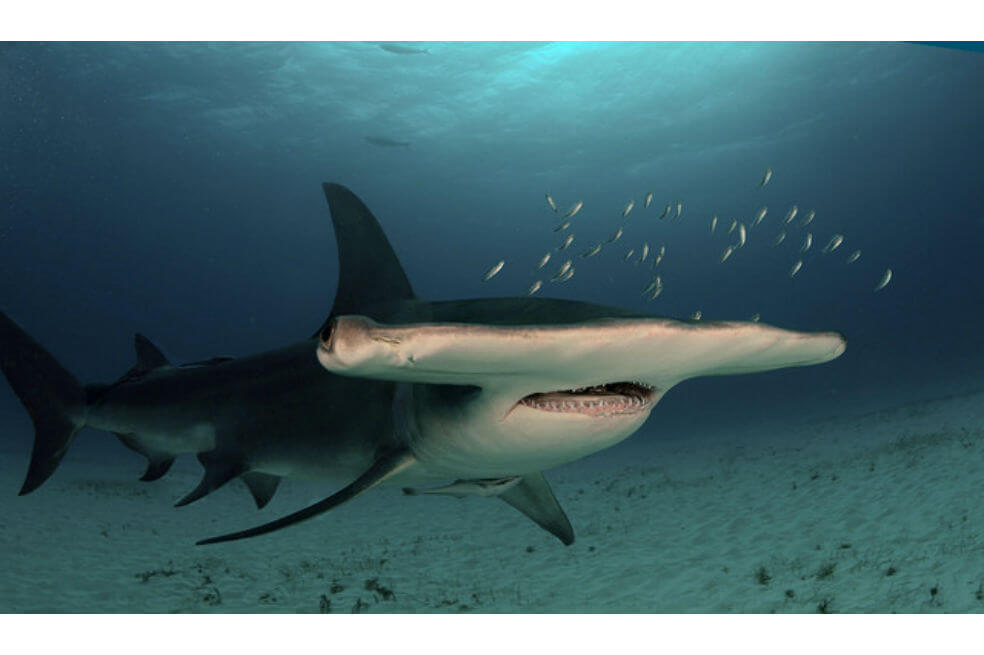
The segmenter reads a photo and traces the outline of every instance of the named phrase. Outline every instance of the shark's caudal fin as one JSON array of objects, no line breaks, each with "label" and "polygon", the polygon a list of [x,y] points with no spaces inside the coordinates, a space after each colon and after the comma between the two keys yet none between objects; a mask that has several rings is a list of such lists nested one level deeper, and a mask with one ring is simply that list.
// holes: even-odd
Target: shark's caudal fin
[{"label": "shark's caudal fin", "polygon": [[35,490],[51,476],[66,453],[71,441],[84,424],[86,412],[86,393],[78,381],[45,350],[8,317],[0,311],[0,367],[14,391],[26,408],[35,425],[35,439],[27,475],[19,494],[23,495]]},{"label": "shark's caudal fin", "polygon": [[337,243],[339,264],[339,281],[331,316],[343,314],[371,314],[374,306],[400,300],[413,300],[415,296],[407,277],[392,247],[377,220],[361,200],[346,187],[331,183],[324,183],[323,188],[330,210]]}]

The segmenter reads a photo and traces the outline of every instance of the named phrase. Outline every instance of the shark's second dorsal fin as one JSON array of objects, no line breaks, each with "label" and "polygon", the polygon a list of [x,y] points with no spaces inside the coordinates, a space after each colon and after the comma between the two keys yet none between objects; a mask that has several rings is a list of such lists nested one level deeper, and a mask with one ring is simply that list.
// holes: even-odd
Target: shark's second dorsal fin
[{"label": "shark's second dorsal fin", "polygon": [[401,300],[413,300],[415,296],[404,270],[386,236],[373,214],[359,198],[346,187],[331,183],[324,183],[323,188],[330,210],[337,244],[339,264],[339,281],[331,316],[346,314],[371,314],[371,307],[384,303]]},{"label": "shark's second dorsal fin", "polygon": [[524,514],[559,539],[566,545],[571,545],[575,540],[573,528],[542,473],[533,473],[522,476],[521,482],[510,487],[498,496],[503,500]]},{"label": "shark's second dorsal fin", "polygon": [[157,368],[170,365],[167,359],[160,350],[146,337],[139,333],[135,334],[134,342],[137,358],[137,363],[134,369],[135,371],[144,372]]}]

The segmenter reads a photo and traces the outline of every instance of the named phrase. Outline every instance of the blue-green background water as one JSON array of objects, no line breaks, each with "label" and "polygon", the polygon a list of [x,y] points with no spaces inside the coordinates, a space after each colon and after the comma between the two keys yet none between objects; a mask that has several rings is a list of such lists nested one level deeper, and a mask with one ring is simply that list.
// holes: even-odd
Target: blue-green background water
[{"label": "blue-green background water", "polygon": [[[576,259],[577,273],[566,285],[546,284],[542,294],[687,316],[699,309],[705,318],[745,319],[758,311],[766,322],[789,328],[842,331],[850,344],[843,358],[823,366],[761,375],[687,382],[668,395],[643,431],[616,453],[642,450],[662,433],[688,434],[698,448],[702,430],[791,414],[829,415],[893,398],[927,397],[978,384],[982,370],[980,257],[984,244],[984,54],[915,44],[426,43],[426,54],[397,54],[370,42],[310,44],[5,44],[0,51],[0,305],[84,382],[113,380],[133,364],[132,333],[145,332],[177,362],[255,352],[309,336],[331,307],[337,275],[334,240],[320,182],[342,182],[362,197],[383,224],[419,296],[433,299],[524,294],[540,256],[559,241],[543,193],[550,191],[562,207],[585,200],[574,226],[576,254],[625,224],[623,240],[589,260]],[[621,261],[624,252],[645,242],[668,245],[662,273],[666,291],[651,304],[639,296],[651,273]],[[33,434],[13,393],[0,393],[0,415],[18,429],[3,435],[5,449],[27,455]],[[720,233],[733,216],[747,223],[762,204],[770,213],[726,265],[717,261],[731,238]],[[793,204],[817,214],[810,228],[792,227],[783,247],[770,246],[785,212]],[[806,230],[816,239],[797,278],[787,276]],[[73,447],[125,452],[108,437],[91,433]],[[681,221],[658,221],[664,203],[684,201]],[[818,251],[835,232],[847,236],[840,250],[825,258]],[[483,285],[482,273],[502,257],[508,262],[500,275]],[[887,290],[871,292],[887,266],[896,274]],[[408,142],[410,147],[379,147],[366,135]],[[757,188],[766,166],[776,171],[768,186]],[[624,222],[619,212],[631,198],[637,206]],[[721,217],[717,236],[707,229],[712,214]],[[857,247],[863,257],[849,266],[843,260]],[[647,191],[655,191],[654,207],[641,207]]]}]

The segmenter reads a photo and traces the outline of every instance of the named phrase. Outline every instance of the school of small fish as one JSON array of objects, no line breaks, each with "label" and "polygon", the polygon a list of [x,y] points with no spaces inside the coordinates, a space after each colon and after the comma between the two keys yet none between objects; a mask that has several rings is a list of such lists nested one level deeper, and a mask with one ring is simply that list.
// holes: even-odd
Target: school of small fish
[{"label": "school of small fish", "polygon": [[[768,214],[768,205],[761,205],[747,225],[736,218],[732,219],[726,232],[729,236],[737,231],[738,240],[727,245],[721,253],[719,260],[723,264],[738,250],[749,244],[749,230],[761,224]],[[790,279],[795,277],[803,270],[814,239],[813,232],[805,232],[799,250],[799,258],[791,266],[788,272]],[[816,219],[816,209],[801,214],[797,204],[791,204],[780,226],[790,226],[799,217],[798,227],[806,227]],[[625,225],[618,227],[605,241],[597,243],[580,254],[581,259],[589,259],[602,253],[604,245],[616,242],[625,234]],[[553,228],[554,232],[563,232],[573,229],[573,218],[584,208],[584,200],[576,200],[562,217],[562,222]],[[649,241],[643,241],[641,249],[630,248],[625,252],[623,260],[638,265],[646,262],[650,253]],[[641,295],[653,301],[665,290],[662,276],[656,273],[644,287]],[[683,201],[677,200],[666,204],[658,218],[675,220],[682,217]],[[571,259],[567,259],[548,281],[565,282],[573,277],[575,270]],[[824,255],[832,253],[845,242],[844,234],[834,233],[820,252]],[[502,258],[486,271],[482,280],[488,282],[503,270],[506,260]],[[893,270],[887,267],[874,288],[876,292],[885,289],[892,280]],[[664,243],[654,252],[651,268],[656,271],[667,251]],[[541,291],[545,280],[537,279],[527,288],[527,295],[531,296]],[[555,250],[560,251],[568,249],[576,239],[572,230]],[[643,207],[648,210],[655,203],[655,191],[647,191],[644,196]],[[769,184],[773,176],[773,168],[767,167],[758,186],[762,188]],[[550,192],[544,196],[549,209],[554,213],[559,213],[557,203]],[[635,200],[629,200],[621,210],[621,218],[626,219],[635,207]],[[716,236],[720,218],[714,213],[709,222],[709,233]],[[843,261],[852,265],[860,259],[861,249],[854,249]],[[550,261],[554,250],[545,253],[539,261],[535,270],[542,270]],[[777,248],[786,241],[787,231],[782,229],[773,240],[772,245]],[[694,320],[700,320],[703,314],[698,310],[689,317]],[[749,320],[757,323],[762,316],[756,312]]]}]

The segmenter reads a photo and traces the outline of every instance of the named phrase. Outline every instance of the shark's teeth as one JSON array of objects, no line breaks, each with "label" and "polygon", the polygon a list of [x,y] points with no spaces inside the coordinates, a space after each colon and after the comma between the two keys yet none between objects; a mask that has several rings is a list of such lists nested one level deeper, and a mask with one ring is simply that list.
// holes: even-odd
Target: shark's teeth
[{"label": "shark's teeth", "polygon": [[599,416],[636,413],[647,409],[654,401],[655,387],[643,382],[619,382],[585,387],[579,387],[561,391],[535,394],[524,397],[519,403],[531,408],[551,412]]}]

